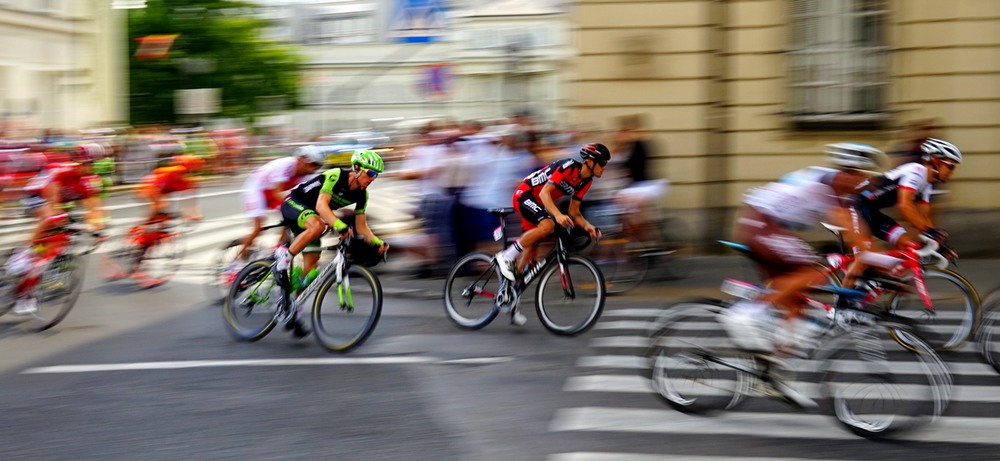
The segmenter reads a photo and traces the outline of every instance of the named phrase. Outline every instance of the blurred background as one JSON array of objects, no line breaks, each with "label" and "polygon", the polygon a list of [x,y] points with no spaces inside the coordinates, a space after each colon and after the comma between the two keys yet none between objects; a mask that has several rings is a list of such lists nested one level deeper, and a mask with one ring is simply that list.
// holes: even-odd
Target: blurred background
[{"label": "blurred background", "polygon": [[666,179],[671,185],[659,204],[688,223],[703,251],[728,234],[729,222],[744,190],[798,168],[823,163],[823,144],[844,141],[868,143],[892,153],[909,151],[914,140],[932,133],[961,147],[966,159],[935,208],[955,247],[966,256],[1000,250],[1000,234],[989,225],[999,221],[1000,141],[1000,2],[993,0],[692,0],[688,1],[430,0],[261,0],[240,2],[192,0],[0,0],[0,166],[7,199],[58,144],[100,140],[117,166],[112,181],[125,184],[143,176],[162,156],[189,150],[211,158],[210,174],[236,174],[305,142],[328,144],[332,159],[358,145],[381,148],[393,160],[405,159],[412,146],[427,143],[418,133],[478,124],[477,130],[517,125],[522,144],[542,161],[569,155],[580,142],[602,141],[621,159],[632,159],[618,175],[627,180]]}]

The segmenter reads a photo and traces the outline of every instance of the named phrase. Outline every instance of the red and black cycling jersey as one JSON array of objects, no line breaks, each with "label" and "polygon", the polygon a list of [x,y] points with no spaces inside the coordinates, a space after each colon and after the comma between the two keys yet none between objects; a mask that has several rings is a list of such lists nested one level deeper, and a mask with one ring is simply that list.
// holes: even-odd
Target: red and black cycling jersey
[{"label": "red and black cycling jersey", "polygon": [[550,183],[556,187],[552,199],[570,195],[574,200],[582,200],[592,184],[593,177],[583,178],[581,174],[582,165],[579,161],[571,159],[558,160],[531,174],[524,179],[523,183],[529,187],[533,196],[538,197],[545,184]]},{"label": "red and black cycling jersey", "polygon": [[915,192],[914,201],[918,203],[930,203],[934,187],[927,181],[927,167],[920,163],[907,163],[893,169],[858,186],[858,199],[856,204],[877,210],[897,206],[899,189],[909,189]]}]

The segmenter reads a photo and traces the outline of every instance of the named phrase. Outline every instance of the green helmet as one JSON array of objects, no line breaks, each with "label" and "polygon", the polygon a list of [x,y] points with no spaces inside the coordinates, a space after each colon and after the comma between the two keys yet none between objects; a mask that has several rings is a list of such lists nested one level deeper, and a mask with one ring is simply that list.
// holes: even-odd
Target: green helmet
[{"label": "green helmet", "polygon": [[378,173],[382,173],[384,169],[384,163],[381,157],[373,151],[369,150],[358,150],[353,153],[350,164],[372,170]]}]

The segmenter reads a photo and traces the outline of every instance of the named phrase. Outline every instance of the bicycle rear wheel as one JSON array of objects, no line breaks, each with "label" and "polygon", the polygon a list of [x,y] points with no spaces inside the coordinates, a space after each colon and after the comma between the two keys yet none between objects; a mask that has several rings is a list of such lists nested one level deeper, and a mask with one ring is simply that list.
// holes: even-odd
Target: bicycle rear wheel
[{"label": "bicycle rear wheel", "polygon": [[907,348],[900,347],[892,338],[885,327],[878,325],[853,325],[851,330],[836,337],[822,347],[820,358],[820,391],[824,409],[850,431],[865,438],[881,438],[924,425],[944,413],[950,401],[952,378],[945,365],[929,345],[907,331],[897,330],[897,335],[906,336]]},{"label": "bicycle rear wheel", "polygon": [[[977,293],[970,283],[960,275],[948,269],[925,268],[924,281],[934,309],[934,316],[927,316],[924,304],[915,290],[895,293],[887,304],[891,312],[911,319],[918,324],[922,340],[938,351],[947,351],[959,349],[975,332],[981,318],[981,304]],[[910,348],[906,335],[898,335],[892,330],[894,339],[905,347]]]},{"label": "bicycle rear wheel", "polygon": [[151,246],[147,249],[137,270],[145,275],[140,282],[141,288],[153,288],[167,283],[182,265],[185,252],[183,236],[180,231],[175,230],[164,234]]},{"label": "bicycle rear wheel", "polygon": [[83,282],[85,259],[71,254],[64,249],[64,253],[49,262],[43,270],[40,280],[35,288],[35,293],[38,303],[36,312],[24,322],[25,328],[36,331],[44,331],[56,325],[66,317],[79,297]]},{"label": "bicycle rear wheel", "polygon": [[0,251],[0,315],[4,315],[13,308],[15,301],[14,290],[19,278],[8,274],[5,269],[7,261],[13,252],[13,250]]},{"label": "bicycle rear wheel", "polygon": [[224,302],[223,315],[227,330],[234,338],[244,341],[256,341],[267,335],[277,324],[276,313],[281,301],[282,290],[278,285],[271,271],[272,260],[268,259],[254,260],[243,268],[236,277]]},{"label": "bicycle rear wheel", "polygon": [[564,273],[555,262],[540,278],[536,292],[536,311],[541,322],[549,331],[558,335],[572,336],[585,332],[598,321],[603,310],[606,294],[603,276],[595,264],[589,259],[576,255],[572,255],[567,258]]},{"label": "bicycle rear wheel", "polygon": [[331,274],[323,280],[316,295],[312,312],[312,320],[313,332],[319,344],[327,350],[335,352],[347,352],[363,344],[374,330],[379,320],[382,308],[382,289],[378,278],[367,268],[360,266],[349,266],[347,270],[342,284],[337,285],[335,275]]},{"label": "bicycle rear wheel", "polygon": [[444,306],[447,316],[458,326],[465,329],[476,330],[484,327],[494,320],[500,311],[495,303],[495,297],[500,289],[500,276],[492,256],[484,253],[471,253],[460,259],[452,269],[447,277],[444,290]]},{"label": "bicycle rear wheel", "polygon": [[649,258],[642,256],[645,251],[642,244],[633,236],[627,233],[618,233],[601,238],[591,247],[588,255],[600,269],[605,279],[605,285],[608,294],[621,294],[633,289],[640,285],[645,278],[649,264]]},{"label": "bicycle rear wheel", "polygon": [[106,281],[115,281],[129,276],[134,270],[141,255],[142,249],[135,241],[133,235],[128,234],[107,244],[107,250],[100,255],[101,263],[98,268],[98,273],[101,278]]},{"label": "bicycle rear wheel", "polygon": [[977,339],[981,354],[984,361],[1000,374],[1000,290],[995,290],[983,300],[983,315],[982,322],[978,330]]},{"label": "bicycle rear wheel", "polygon": [[716,300],[701,300],[696,301],[683,301],[670,307],[666,316],[650,331],[648,348],[645,354],[648,367],[644,369],[645,377],[650,378],[651,386],[665,402],[676,410],[687,413],[700,413],[733,408],[741,402],[749,390],[750,380],[738,368],[750,369],[751,358],[734,346],[724,328],[716,319],[725,306],[723,302]]}]

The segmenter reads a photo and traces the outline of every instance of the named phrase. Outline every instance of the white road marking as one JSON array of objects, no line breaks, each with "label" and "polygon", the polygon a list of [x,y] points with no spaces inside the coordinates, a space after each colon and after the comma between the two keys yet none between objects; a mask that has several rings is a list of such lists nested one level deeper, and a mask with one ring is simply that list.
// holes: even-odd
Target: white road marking
[{"label": "white road marking", "polygon": [[513,357],[475,357],[460,359],[443,359],[426,356],[384,356],[380,357],[345,357],[290,359],[209,360],[145,362],[98,364],[70,365],[61,365],[30,368],[20,372],[24,374],[56,374],[122,371],[159,370],[230,367],[314,366],[359,365],[435,364],[482,364],[499,363],[513,360]]}]

